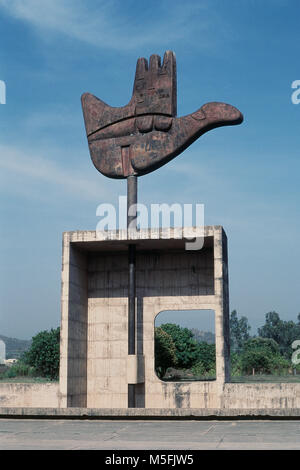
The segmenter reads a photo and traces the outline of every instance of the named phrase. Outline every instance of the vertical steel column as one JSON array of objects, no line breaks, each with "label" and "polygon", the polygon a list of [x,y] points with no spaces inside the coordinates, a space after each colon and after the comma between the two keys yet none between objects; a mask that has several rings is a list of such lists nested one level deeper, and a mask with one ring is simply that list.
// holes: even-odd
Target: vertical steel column
[{"label": "vertical steel column", "polygon": [[136,295],[135,282],[135,274],[136,252],[136,245],[128,245],[128,268],[129,272],[128,281],[128,355],[134,355],[136,351],[135,344],[135,322],[136,324],[135,317],[135,299]]},{"label": "vertical steel column", "polygon": [[[132,244],[129,244],[128,249],[128,355],[135,355],[136,351],[135,342],[136,344],[136,310],[135,306],[136,292],[136,277],[135,273],[136,263],[136,245]],[[136,230],[137,214],[136,208],[137,200],[137,176],[127,176],[127,230],[129,235],[130,230]],[[135,384],[128,384],[128,408],[135,408]]]}]

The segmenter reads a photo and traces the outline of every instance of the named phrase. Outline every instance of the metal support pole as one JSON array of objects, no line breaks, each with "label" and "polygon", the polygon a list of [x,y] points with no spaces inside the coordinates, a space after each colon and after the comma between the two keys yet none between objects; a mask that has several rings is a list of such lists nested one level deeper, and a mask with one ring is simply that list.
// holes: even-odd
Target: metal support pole
[{"label": "metal support pole", "polygon": [[135,288],[135,274],[136,252],[136,245],[128,245],[128,269],[129,273],[128,280],[128,355],[135,355],[135,323],[135,299],[136,295]]},{"label": "metal support pole", "polygon": [[[136,292],[136,278],[135,274],[136,262],[136,246],[133,244],[129,244],[128,249],[128,355],[135,355],[136,351],[135,342],[136,344],[136,310],[135,306]],[[128,236],[130,231],[136,229],[137,215],[136,207],[137,201],[137,176],[129,176],[127,179],[127,224]],[[133,408],[135,407],[135,384],[128,384],[128,407]]]},{"label": "metal support pole", "polygon": [[136,208],[137,202],[137,177],[135,176],[128,176],[127,179],[127,230],[133,229],[136,230],[137,224],[137,212]]}]

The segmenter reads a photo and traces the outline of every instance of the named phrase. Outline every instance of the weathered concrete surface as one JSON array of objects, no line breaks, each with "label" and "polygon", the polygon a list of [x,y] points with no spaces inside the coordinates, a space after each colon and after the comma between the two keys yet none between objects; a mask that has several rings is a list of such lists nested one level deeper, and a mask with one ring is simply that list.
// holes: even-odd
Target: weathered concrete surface
[{"label": "weathered concrete surface", "polygon": [[[225,422],[207,421],[154,422],[150,421],[104,421],[24,420],[10,420],[0,419],[0,450],[25,449],[23,450],[54,449],[61,450],[65,449],[76,450],[82,449],[121,450],[167,450],[186,449],[190,450],[205,449],[243,449],[272,449],[276,450],[291,449],[300,449],[300,421],[287,422],[269,421],[260,422],[254,421],[229,421]],[[198,459],[199,465],[203,462],[203,456],[199,455]]]},{"label": "weathered concrete surface", "polygon": [[[161,231],[142,230],[130,238],[137,246],[136,285],[137,297],[137,356],[128,357],[127,286],[127,231],[107,232],[68,232],[64,234],[62,282],[62,305],[60,383],[36,384],[0,383],[0,414],[32,416],[44,414],[50,416],[112,416],[161,417],[246,416],[296,416],[300,407],[300,383],[248,384],[228,383],[228,326],[229,313],[226,235],[220,226],[189,230],[185,237],[204,236],[204,248],[198,251],[187,251],[179,230]],[[158,379],[154,370],[154,323],[156,315],[163,310],[211,309],[215,311],[216,353],[216,382],[164,382]],[[137,410],[127,410],[128,383],[136,383]]]},{"label": "weathered concrete surface", "polygon": [[[158,230],[143,230],[133,233],[127,239],[127,231],[92,232],[82,231],[65,233],[63,244],[62,295],[60,398],[59,407],[75,406],[93,408],[126,408],[128,404],[128,383],[136,382],[136,407],[157,408],[220,408],[224,384],[229,375],[228,360],[229,356],[228,343],[229,313],[227,263],[227,238],[221,226],[185,229],[184,237],[205,237],[202,250],[186,251],[186,239],[182,237],[182,229]],[[154,319],[162,310],[202,310],[215,311],[216,355],[216,382],[167,383],[162,381],[156,376],[154,365]],[[137,300],[136,359],[128,358],[128,244],[134,240],[136,245],[136,296]],[[132,371],[133,364],[139,365],[144,364],[144,371]]]},{"label": "weathered concrete surface", "polygon": [[[259,416],[296,416],[300,407],[300,383],[229,383],[228,358],[228,324],[229,310],[226,236],[220,226],[197,229],[192,228],[185,232],[185,237],[204,236],[204,248],[199,251],[187,251],[179,229],[161,230],[142,230],[130,238],[137,246],[137,356],[128,356],[127,302],[127,231],[107,232],[68,232],[64,234],[62,282],[62,303],[60,384],[16,384],[0,383],[0,411],[3,415],[5,408],[10,408],[10,415],[14,412],[12,407],[21,407],[21,415],[34,408],[34,413],[58,416],[77,416],[115,416],[135,416],[135,411],[127,410],[127,383],[136,383],[137,416],[237,416],[241,413]],[[154,323],[156,315],[163,310],[181,310],[210,309],[215,311],[217,381],[207,382],[162,382],[156,375],[154,369]]]},{"label": "weathered concrete surface", "polygon": [[5,364],[6,356],[6,345],[4,341],[0,339],[0,365],[4,365]]},{"label": "weathered concrete surface", "polygon": [[46,407],[58,407],[58,383],[0,383],[0,410],[4,407]]},{"label": "weathered concrete surface", "polygon": [[263,408],[267,411],[271,409],[280,409],[293,411],[292,410],[300,407],[300,383],[253,383],[249,384],[243,383],[226,383],[223,391],[221,407],[232,409],[239,409],[255,408],[259,409]]},{"label": "weathered concrete surface", "polygon": [[206,419],[226,419],[231,418],[240,419],[251,418],[270,419],[274,418],[291,419],[300,418],[300,408],[278,408],[268,409],[264,408],[258,409],[251,408],[221,409],[193,409],[183,408],[179,409],[139,408],[105,408],[101,409],[97,408],[78,408],[74,407],[66,408],[41,408],[35,407],[31,408],[27,407],[0,407],[0,418],[10,417],[11,418],[50,418],[74,419],[78,418],[85,419],[137,419],[156,419],[160,420],[171,419],[199,420]]},{"label": "weathered concrete surface", "polygon": [[[248,413],[256,415],[269,415],[279,416],[278,412],[283,416],[298,416],[297,411],[300,407],[300,383],[270,383],[266,384],[256,383],[247,384],[241,383],[226,383],[220,398],[221,404],[220,408],[210,406],[199,408],[183,406],[179,408],[152,408],[146,409],[136,408],[140,416],[155,415],[160,416],[194,416],[207,416],[212,413],[216,416],[235,416],[240,413],[244,415]],[[80,416],[85,414],[91,416],[96,413],[100,416],[112,413],[114,417],[118,411],[125,417],[128,410],[128,416],[134,415],[135,411],[116,407],[113,412],[110,408],[99,409],[95,408],[59,408],[60,402],[58,383],[50,384],[28,384],[0,383],[0,416],[4,413],[6,409],[10,409],[9,414],[18,413],[20,409],[26,410],[21,412],[21,414],[29,412],[39,414],[39,408],[48,413],[56,415],[73,414],[73,409],[76,417],[77,410],[80,410]],[[203,389],[205,393],[210,393],[205,383],[199,383],[198,387]]]}]

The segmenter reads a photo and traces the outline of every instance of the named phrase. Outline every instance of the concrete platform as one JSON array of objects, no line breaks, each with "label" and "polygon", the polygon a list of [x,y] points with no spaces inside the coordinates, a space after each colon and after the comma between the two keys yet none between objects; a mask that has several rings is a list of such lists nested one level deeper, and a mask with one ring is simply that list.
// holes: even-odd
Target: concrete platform
[{"label": "concrete platform", "polygon": [[[202,450],[300,450],[300,420],[288,421],[278,420],[239,420],[211,420],[191,421],[183,420],[175,422],[171,419],[163,421],[118,419],[114,420],[46,419],[0,419],[0,450],[102,450],[97,456],[97,462],[100,467],[108,455],[112,456],[112,451],[121,450],[128,451],[117,455],[136,455],[136,452],[129,454],[129,450],[139,451],[140,457],[139,465],[134,468],[145,468],[145,463],[154,464],[150,461],[149,454],[156,458],[157,451],[164,450],[178,451],[182,455],[192,455],[194,468],[199,468],[203,462],[204,454],[192,451]],[[82,458],[82,463],[86,466],[88,454],[78,454],[74,455],[77,466]],[[237,456],[221,453],[222,465],[227,456],[229,466]],[[253,465],[261,464],[262,455],[253,454]],[[245,455],[240,456],[239,463],[245,461]],[[284,465],[292,461],[285,456]],[[209,459],[210,464],[215,454],[210,454]],[[277,464],[280,457],[277,452],[276,457]],[[270,466],[270,454],[266,463]],[[251,457],[247,454],[247,463]],[[187,449],[189,452],[180,452]]]}]

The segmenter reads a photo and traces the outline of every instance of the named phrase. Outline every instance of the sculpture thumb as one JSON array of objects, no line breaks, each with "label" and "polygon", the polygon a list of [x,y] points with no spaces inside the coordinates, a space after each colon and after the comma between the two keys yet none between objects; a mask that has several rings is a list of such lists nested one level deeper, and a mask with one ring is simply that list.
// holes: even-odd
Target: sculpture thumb
[{"label": "sculpture thumb", "polygon": [[150,134],[145,134],[142,138],[137,140],[131,147],[131,160],[132,166],[138,174],[144,174],[157,169],[177,156],[181,153],[202,135],[212,129],[223,126],[234,125],[240,124],[243,120],[243,116],[237,108],[225,103],[212,102],[204,105],[197,111],[189,115],[179,118],[173,118],[171,129],[167,132],[156,133],[155,137]]},{"label": "sculpture thumb", "polygon": [[111,107],[101,100],[93,95],[89,93],[84,93],[81,98],[83,112],[86,131],[87,137],[100,130],[111,125],[123,120],[134,116],[135,106],[131,99],[127,106],[121,107]]}]

